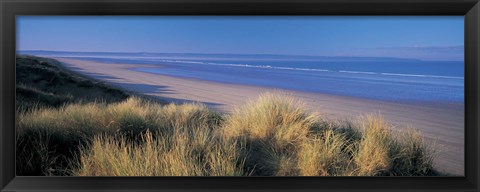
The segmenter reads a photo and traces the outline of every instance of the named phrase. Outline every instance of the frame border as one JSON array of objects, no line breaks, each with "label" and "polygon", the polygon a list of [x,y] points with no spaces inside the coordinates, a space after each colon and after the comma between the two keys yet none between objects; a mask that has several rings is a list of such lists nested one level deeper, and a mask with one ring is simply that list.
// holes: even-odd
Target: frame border
[{"label": "frame border", "polygon": [[[480,4],[478,0],[342,0],[228,0],[206,0],[202,1],[188,0],[105,0],[101,1],[85,0],[71,0],[67,1],[53,0],[0,0],[0,111],[0,191],[151,191],[243,191],[247,190],[262,191],[373,191],[479,191],[480,148],[479,143],[479,107],[480,93],[478,88],[480,71],[479,65],[480,45]],[[465,177],[459,177],[266,177],[44,177],[15,176],[15,43],[15,15],[464,15],[465,19],[465,152]]]}]

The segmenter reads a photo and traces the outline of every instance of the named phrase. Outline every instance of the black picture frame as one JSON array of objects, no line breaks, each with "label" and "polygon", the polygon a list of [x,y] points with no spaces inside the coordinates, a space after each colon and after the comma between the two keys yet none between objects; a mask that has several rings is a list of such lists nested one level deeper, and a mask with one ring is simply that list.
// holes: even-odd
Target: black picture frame
[{"label": "black picture frame", "polygon": [[[478,0],[274,0],[137,0],[107,0],[103,1],[85,0],[70,0],[66,1],[50,0],[0,0],[0,7],[0,75],[0,182],[0,191],[152,191],[299,191],[430,191],[479,191],[479,137],[479,80],[480,70],[479,66],[480,44],[480,4]],[[15,176],[15,37],[15,19],[16,15],[464,15],[465,21],[465,177],[460,177],[44,177]]]}]

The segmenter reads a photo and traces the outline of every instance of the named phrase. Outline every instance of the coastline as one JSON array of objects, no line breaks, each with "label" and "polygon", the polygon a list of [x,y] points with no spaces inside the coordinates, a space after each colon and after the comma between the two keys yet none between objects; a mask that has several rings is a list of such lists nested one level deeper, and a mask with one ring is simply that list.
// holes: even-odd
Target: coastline
[{"label": "coastline", "polygon": [[[348,119],[372,113],[381,113],[391,123],[400,127],[406,127],[411,126],[420,131],[429,142],[436,140],[437,148],[441,150],[435,163],[438,170],[455,175],[463,175],[464,169],[464,133],[463,128],[464,106],[452,104],[438,105],[416,105],[364,99],[350,97],[295,91],[285,91],[305,101],[309,110],[319,112],[324,117],[331,119]],[[229,84],[167,76],[129,70],[134,67],[151,67],[151,65],[115,64],[103,64],[98,62],[60,58],[54,58],[72,70],[94,78],[99,79],[131,91],[159,97],[166,101],[179,103],[196,101],[201,102],[212,108],[222,112],[230,112],[234,106],[242,104],[264,92],[278,90],[264,87]]]}]

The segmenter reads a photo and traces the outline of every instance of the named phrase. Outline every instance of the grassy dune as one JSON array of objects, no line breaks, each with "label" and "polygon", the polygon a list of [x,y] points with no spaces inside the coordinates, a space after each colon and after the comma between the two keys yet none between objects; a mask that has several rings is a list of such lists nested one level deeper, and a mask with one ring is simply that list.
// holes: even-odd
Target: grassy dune
[{"label": "grassy dune", "polygon": [[[56,105],[41,101],[42,105],[19,102],[19,105],[27,105],[29,110],[17,110],[17,175],[58,175],[99,176],[388,176],[437,175],[432,164],[435,153],[423,141],[419,133],[410,130],[403,132],[391,132],[391,126],[379,115],[372,115],[349,122],[330,122],[322,119],[319,115],[306,112],[301,101],[279,92],[264,94],[255,100],[240,106],[232,114],[220,114],[199,103],[183,104],[163,104],[132,95],[115,90],[125,94],[126,98],[92,100],[87,98],[78,99],[74,94],[69,101]],[[27,85],[33,89],[35,94],[32,98],[40,99],[46,95],[52,99],[58,95],[32,83]],[[102,96],[102,90],[115,89],[110,87],[100,88],[104,84],[93,84]],[[23,97],[23,102],[31,97]]]},{"label": "grassy dune", "polygon": [[59,107],[68,103],[73,103],[99,101],[103,101],[108,103],[121,101],[128,98],[129,94],[121,90],[111,87],[105,83],[88,78],[65,69],[62,65],[55,60],[51,59],[29,56],[17,56],[16,61],[16,101],[18,110],[28,110],[37,107]]}]

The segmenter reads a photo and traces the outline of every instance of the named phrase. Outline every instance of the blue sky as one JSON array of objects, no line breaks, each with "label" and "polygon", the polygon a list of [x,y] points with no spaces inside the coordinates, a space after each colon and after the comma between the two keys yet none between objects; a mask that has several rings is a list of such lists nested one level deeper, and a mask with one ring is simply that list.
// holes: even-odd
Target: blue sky
[{"label": "blue sky", "polygon": [[428,60],[463,60],[464,48],[464,16],[300,16],[264,17],[244,16],[240,17],[198,16],[131,16],[17,16],[17,50],[83,51],[88,52],[143,52],[178,53],[220,53],[243,54],[277,54],[331,56],[363,56],[412,58]]}]

